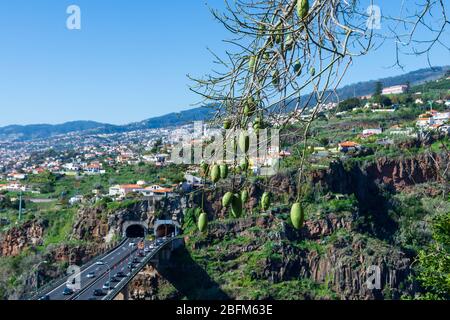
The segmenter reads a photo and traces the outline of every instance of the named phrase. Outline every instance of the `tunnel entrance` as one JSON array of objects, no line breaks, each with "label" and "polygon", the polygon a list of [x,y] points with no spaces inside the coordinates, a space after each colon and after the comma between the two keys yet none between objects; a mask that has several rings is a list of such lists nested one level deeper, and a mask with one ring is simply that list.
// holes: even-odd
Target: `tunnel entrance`
[{"label": "tunnel entrance", "polygon": [[125,234],[127,238],[143,238],[146,236],[146,232],[144,227],[142,225],[136,224],[135,224],[128,226],[126,229]]},{"label": "tunnel entrance", "polygon": [[172,235],[172,233],[175,233],[175,226],[172,224],[161,224],[156,228],[155,233],[157,238],[168,236]]}]

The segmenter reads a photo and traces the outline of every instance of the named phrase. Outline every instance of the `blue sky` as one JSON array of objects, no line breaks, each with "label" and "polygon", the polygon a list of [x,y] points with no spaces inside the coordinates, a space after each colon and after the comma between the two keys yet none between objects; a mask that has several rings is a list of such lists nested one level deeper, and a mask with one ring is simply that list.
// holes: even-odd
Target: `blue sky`
[{"label": "blue sky", "polygon": [[[75,120],[91,120],[119,124],[142,120],[150,117],[190,108],[199,98],[188,90],[189,81],[185,74],[203,75],[213,68],[212,58],[207,50],[207,46],[220,53],[226,46],[221,40],[227,38],[228,34],[211,16],[204,0],[143,1],[139,0],[2,0],[0,4],[0,125],[40,123],[58,123]],[[355,62],[343,84],[379,78],[404,73],[399,69],[388,69],[392,62],[388,54],[394,55],[390,46]],[[78,31],[66,29],[66,8],[72,4],[80,6],[82,14],[82,29]],[[425,58],[405,57],[403,61],[406,65],[405,72],[428,66]],[[449,64],[448,51],[440,49],[435,51],[432,60],[433,65]],[[379,1],[383,10],[395,10],[397,1]],[[221,8],[223,0],[209,0],[211,6]]]}]

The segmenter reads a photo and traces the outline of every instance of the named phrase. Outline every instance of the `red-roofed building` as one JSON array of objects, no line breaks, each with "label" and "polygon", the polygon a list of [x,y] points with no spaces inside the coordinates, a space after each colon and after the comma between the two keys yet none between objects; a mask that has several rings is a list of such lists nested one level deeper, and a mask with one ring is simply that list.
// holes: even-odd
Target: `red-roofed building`
[{"label": "red-roofed building", "polygon": [[352,141],[345,141],[340,143],[339,144],[339,151],[344,152],[352,151],[354,150],[358,150],[361,148],[360,144],[357,143]]},{"label": "red-roofed building", "polygon": [[109,191],[109,195],[112,196],[125,196],[130,193],[137,192],[138,192],[143,189],[141,185],[133,184],[126,184],[124,185],[117,185],[110,187]]}]

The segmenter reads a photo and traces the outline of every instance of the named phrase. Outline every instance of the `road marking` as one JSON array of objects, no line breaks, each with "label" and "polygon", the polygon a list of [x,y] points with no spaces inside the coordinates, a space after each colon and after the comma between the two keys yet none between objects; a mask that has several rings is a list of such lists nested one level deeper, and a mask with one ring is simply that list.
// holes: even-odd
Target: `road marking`
[{"label": "road marking", "polygon": [[[48,293],[49,296],[53,294],[56,291],[62,288],[67,286],[67,281],[65,281],[65,282]],[[90,266],[84,270],[75,275],[75,277],[79,277],[78,276],[82,277],[82,274],[90,269],[95,266],[95,262],[94,264]],[[104,260],[115,253],[116,251],[121,249],[117,248],[116,249],[109,253],[109,254],[99,261]],[[127,241],[125,241],[122,247],[124,249],[126,248],[124,247],[127,243]]]}]

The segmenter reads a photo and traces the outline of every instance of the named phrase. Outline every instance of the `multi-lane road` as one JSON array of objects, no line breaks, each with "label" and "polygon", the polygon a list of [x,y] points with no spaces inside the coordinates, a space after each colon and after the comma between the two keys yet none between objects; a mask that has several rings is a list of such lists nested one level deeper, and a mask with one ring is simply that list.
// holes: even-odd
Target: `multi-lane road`
[{"label": "multi-lane road", "polygon": [[[103,300],[109,292],[121,282],[129,282],[132,272],[145,257],[154,253],[160,249],[166,242],[161,239],[156,242],[145,241],[144,250],[138,249],[138,245],[143,239],[127,239],[117,247],[105,256],[92,260],[88,267],[83,268],[69,277],[67,277],[58,285],[40,298],[42,300]],[[111,286],[108,288],[108,282]]]}]

